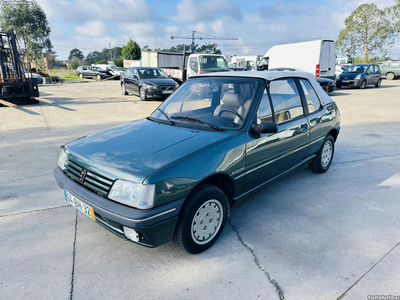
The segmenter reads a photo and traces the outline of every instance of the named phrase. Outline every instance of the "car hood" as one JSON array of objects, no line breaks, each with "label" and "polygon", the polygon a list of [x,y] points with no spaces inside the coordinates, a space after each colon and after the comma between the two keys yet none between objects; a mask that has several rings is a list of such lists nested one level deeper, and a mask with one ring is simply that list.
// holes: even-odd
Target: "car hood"
[{"label": "car hood", "polygon": [[65,146],[67,150],[69,159],[83,167],[113,180],[118,178],[140,182],[156,171],[194,152],[236,133],[232,131],[212,131],[178,127],[155,122],[145,119],[135,121],[125,124],[70,142]]},{"label": "car hood", "polygon": [[149,79],[142,79],[142,83],[143,82],[147,84],[154,84],[159,86],[162,85],[168,85],[173,86],[175,85],[175,81],[169,78],[151,78]]},{"label": "car hood", "polygon": [[363,73],[352,73],[342,72],[340,75],[340,77],[341,79],[345,77],[349,79],[353,79],[357,76],[359,75],[363,75]]}]

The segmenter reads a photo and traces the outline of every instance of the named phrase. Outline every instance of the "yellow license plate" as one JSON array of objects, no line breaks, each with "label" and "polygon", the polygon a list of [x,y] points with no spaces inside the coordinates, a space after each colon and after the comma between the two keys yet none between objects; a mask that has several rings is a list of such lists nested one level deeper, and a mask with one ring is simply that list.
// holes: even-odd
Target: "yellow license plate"
[{"label": "yellow license plate", "polygon": [[65,200],[77,209],[92,219],[95,220],[95,216],[93,208],[83,202],[65,190],[64,191]]}]

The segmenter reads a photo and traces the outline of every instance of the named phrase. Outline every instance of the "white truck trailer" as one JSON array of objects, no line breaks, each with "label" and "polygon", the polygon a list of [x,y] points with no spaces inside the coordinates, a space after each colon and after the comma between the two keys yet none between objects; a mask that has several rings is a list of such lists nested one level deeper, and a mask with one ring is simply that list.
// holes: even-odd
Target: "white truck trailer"
[{"label": "white truck trailer", "polygon": [[336,57],[335,50],[335,43],[331,40],[316,40],[297,43],[277,45],[272,47],[265,53],[257,67],[258,70],[266,70],[274,68],[288,68],[299,69],[313,74],[317,77],[321,77],[335,79],[335,61]]}]

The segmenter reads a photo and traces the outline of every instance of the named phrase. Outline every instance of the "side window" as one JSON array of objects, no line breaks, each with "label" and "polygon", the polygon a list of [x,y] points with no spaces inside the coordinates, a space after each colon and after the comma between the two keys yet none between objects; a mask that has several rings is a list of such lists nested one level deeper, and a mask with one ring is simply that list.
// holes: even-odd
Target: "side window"
[{"label": "side window", "polygon": [[400,67],[400,63],[392,63],[391,66],[391,68],[399,68]]},{"label": "side window", "polygon": [[367,72],[368,73],[374,73],[374,66],[372,65],[368,67]]},{"label": "side window", "polygon": [[296,85],[293,79],[287,79],[283,80],[278,80],[270,82],[270,92],[275,114],[275,120],[278,124],[295,118],[304,115],[301,99]]},{"label": "side window", "polygon": [[374,65],[375,73],[380,73],[380,70],[378,65],[375,65],[375,67]]},{"label": "side window", "polygon": [[271,107],[267,91],[265,88],[259,107],[257,113],[257,124],[259,124],[267,122],[273,122],[272,113]]},{"label": "side window", "polygon": [[83,67],[83,70],[87,70],[87,67]]},{"label": "side window", "polygon": [[197,59],[196,57],[192,57],[191,59],[190,57],[190,68],[196,73],[198,73],[198,64]]},{"label": "side window", "polygon": [[385,63],[381,65],[381,69],[389,69],[390,68],[390,64],[389,63]]},{"label": "side window", "polygon": [[321,104],[319,99],[315,91],[311,85],[308,80],[301,79],[300,82],[302,88],[304,93],[308,109],[308,112],[311,113],[316,111],[320,109]]}]

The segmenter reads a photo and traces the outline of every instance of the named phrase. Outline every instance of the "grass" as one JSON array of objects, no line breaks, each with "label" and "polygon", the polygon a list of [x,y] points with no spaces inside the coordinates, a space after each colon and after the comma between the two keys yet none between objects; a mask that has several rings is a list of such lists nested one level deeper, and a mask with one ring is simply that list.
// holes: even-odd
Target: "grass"
[{"label": "grass", "polygon": [[54,69],[50,70],[46,70],[45,74],[46,73],[47,73],[51,76],[54,77],[52,76],[58,77],[65,80],[83,80],[83,79],[77,76],[75,72],[75,70],[67,69]]}]

